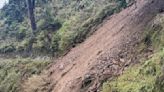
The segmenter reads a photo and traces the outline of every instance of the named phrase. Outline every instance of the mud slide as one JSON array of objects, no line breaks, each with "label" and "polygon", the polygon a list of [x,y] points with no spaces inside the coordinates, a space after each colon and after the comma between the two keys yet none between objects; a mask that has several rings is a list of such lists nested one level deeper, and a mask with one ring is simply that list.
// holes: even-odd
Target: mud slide
[{"label": "mud slide", "polygon": [[135,61],[135,58],[133,59],[128,58],[128,55],[131,55],[134,46],[140,41],[142,37],[139,35],[142,34],[145,27],[149,21],[153,19],[153,18],[161,9],[164,5],[164,0],[137,0],[137,1],[136,5],[133,5],[123,10],[119,13],[114,15],[106,20],[106,22],[90,37],[84,42],[81,44],[72,49],[66,56],[62,57],[55,61],[56,62],[49,70],[51,79],[54,87],[53,86],[52,92],[99,92],[98,88],[100,87],[102,81],[108,78],[108,79],[114,76],[121,74],[124,69],[123,67],[127,67],[130,63]]}]

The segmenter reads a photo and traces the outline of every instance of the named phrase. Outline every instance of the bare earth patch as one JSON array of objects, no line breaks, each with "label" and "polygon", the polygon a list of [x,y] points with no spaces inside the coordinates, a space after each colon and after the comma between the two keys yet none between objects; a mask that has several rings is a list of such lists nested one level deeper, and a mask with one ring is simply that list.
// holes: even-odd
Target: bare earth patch
[{"label": "bare earth patch", "polygon": [[[137,57],[135,57],[134,53],[135,50],[133,49],[139,41],[141,41],[142,37],[141,34],[145,31],[143,31],[148,22],[152,20],[156,14],[160,11],[164,4],[164,0],[137,0],[136,6],[135,4],[131,6],[119,13],[114,15],[107,20],[106,21],[95,33],[84,42],[78,46],[74,48],[66,55],[62,57],[55,61],[56,62],[49,70],[49,77],[53,86],[52,92],[99,92],[99,90],[98,90],[100,86],[102,81],[108,78],[111,78],[120,74],[121,74],[125,67],[129,66],[130,63],[133,63],[137,61]],[[133,55],[133,58],[130,57],[130,55]]]}]

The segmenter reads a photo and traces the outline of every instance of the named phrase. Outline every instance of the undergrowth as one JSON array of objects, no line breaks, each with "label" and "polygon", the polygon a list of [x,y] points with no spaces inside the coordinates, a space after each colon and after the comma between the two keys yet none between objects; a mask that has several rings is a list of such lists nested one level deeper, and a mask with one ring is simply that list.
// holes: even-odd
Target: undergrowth
[{"label": "undergrowth", "polygon": [[51,62],[48,60],[40,60],[34,59],[36,60],[32,60],[29,58],[24,59],[22,58],[19,58],[15,59],[0,59],[0,92],[20,92],[22,83],[23,83],[23,81],[30,77],[32,76],[30,75],[36,75],[40,74],[43,69],[45,69],[45,67]]}]

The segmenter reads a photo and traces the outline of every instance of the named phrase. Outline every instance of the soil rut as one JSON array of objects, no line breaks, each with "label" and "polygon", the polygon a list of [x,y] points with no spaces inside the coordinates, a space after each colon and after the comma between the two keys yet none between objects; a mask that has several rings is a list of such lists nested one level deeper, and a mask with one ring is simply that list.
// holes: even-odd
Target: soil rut
[{"label": "soil rut", "polygon": [[[153,19],[154,16],[158,13],[162,6],[162,3],[164,6],[164,0],[137,0],[137,1],[136,5],[133,5],[125,9],[121,12],[110,17],[95,33],[84,42],[81,44],[72,49],[66,56],[62,57],[55,61],[56,62],[50,69],[50,77],[54,86],[53,91],[51,92],[99,92],[98,88],[99,88],[101,83],[104,79],[109,78],[113,76],[121,74],[123,70],[122,66],[127,65],[131,62],[134,62],[134,60],[128,60],[126,57],[127,53],[130,53],[130,51],[136,43],[140,41],[141,39],[140,35],[143,31],[148,22]],[[120,53],[124,53],[121,57]]]}]

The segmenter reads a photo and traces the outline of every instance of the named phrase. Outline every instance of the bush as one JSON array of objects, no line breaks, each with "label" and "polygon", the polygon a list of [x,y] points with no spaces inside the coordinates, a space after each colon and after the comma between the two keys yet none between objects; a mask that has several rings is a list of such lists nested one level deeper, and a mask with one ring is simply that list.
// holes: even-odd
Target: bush
[{"label": "bush", "polygon": [[45,69],[45,67],[51,62],[47,60],[48,61],[42,60],[32,60],[27,58],[27,59],[20,58],[18,59],[4,59],[0,61],[0,91],[3,92],[22,92],[21,89],[22,84],[24,80],[30,77],[35,74],[40,74],[43,69]]},{"label": "bush", "polygon": [[18,32],[16,37],[19,41],[24,39],[26,36],[26,31],[29,31],[25,28],[27,27],[19,27]]},{"label": "bush", "polygon": [[0,53],[1,53],[5,54],[6,52],[6,54],[12,52],[16,50],[16,49],[12,44],[10,45],[6,45],[1,47],[0,49]]}]

